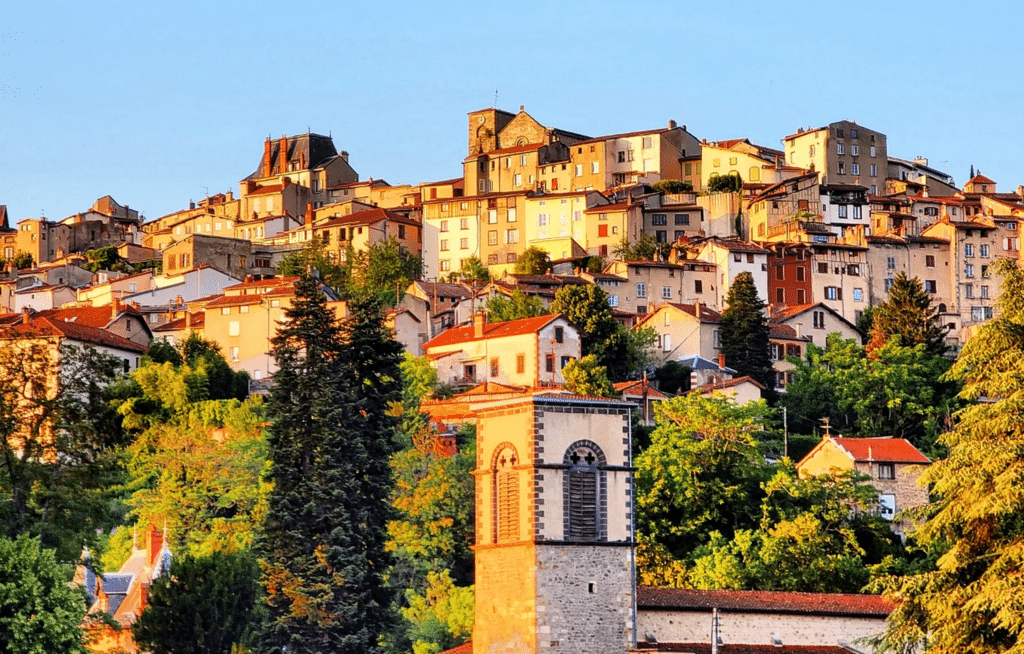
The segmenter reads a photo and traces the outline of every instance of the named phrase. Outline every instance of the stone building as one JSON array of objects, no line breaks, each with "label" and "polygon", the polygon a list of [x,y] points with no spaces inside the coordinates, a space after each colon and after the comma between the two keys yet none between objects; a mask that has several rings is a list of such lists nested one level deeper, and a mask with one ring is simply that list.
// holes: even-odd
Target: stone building
[{"label": "stone building", "polygon": [[475,617],[473,654],[491,654],[499,652],[622,654],[634,645],[635,599],[634,594],[632,512],[633,474],[630,447],[630,402],[559,394],[539,394],[475,406],[478,419],[476,479]]},{"label": "stone building", "polygon": [[[871,482],[880,492],[879,514],[890,520],[894,520],[896,513],[904,509],[928,503],[928,490],[917,484],[918,477],[931,461],[906,440],[901,438],[854,438],[825,435],[820,443],[811,450],[796,466],[798,473],[803,477],[852,470],[870,476]],[[902,521],[893,521],[893,531],[903,535],[910,523]]]}]

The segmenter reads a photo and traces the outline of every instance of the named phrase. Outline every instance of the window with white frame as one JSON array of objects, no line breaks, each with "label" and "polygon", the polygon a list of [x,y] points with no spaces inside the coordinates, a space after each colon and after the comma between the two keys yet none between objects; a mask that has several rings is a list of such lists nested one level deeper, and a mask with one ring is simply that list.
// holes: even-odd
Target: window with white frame
[{"label": "window with white frame", "polygon": [[672,299],[672,286],[662,286],[662,298],[668,300]]},{"label": "window with white frame", "polygon": [[837,155],[841,155],[845,154],[845,148],[843,143],[837,143]]},{"label": "window with white frame", "polygon": [[641,298],[647,298],[647,287],[645,282],[638,282],[636,285],[636,297]]}]

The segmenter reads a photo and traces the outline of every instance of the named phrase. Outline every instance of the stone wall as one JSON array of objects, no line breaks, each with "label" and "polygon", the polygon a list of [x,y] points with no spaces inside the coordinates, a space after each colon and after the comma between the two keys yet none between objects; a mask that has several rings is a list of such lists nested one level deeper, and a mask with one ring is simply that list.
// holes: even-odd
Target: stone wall
[{"label": "stone wall", "polygon": [[[735,612],[720,611],[719,634],[724,644],[773,644],[773,637],[779,638],[784,646],[803,645],[837,645],[841,643],[851,644],[866,653],[876,652],[859,640],[881,634],[885,629],[885,617],[858,617],[773,613]],[[710,642],[712,626],[712,611],[658,610],[641,610],[638,615],[637,634],[640,642],[653,635],[661,643],[680,642]]]},{"label": "stone wall", "polygon": [[591,654],[624,654],[632,645],[633,597],[631,552],[629,546],[575,545],[537,545],[536,550],[536,577],[537,653],[549,652]]}]

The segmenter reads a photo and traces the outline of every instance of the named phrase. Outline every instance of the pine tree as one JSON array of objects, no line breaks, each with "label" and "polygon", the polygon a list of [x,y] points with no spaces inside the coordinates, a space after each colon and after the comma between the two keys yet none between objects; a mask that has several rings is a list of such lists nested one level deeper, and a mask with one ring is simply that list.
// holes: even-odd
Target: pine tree
[{"label": "pine tree", "polygon": [[775,375],[770,354],[769,329],[764,309],[765,304],[758,295],[751,273],[744,272],[737,275],[728,292],[726,301],[729,307],[721,314],[721,347],[727,366],[737,371],[739,376],[748,375],[766,388],[763,394],[769,400],[774,399]]},{"label": "pine tree", "polygon": [[1024,273],[1015,260],[1002,260],[993,265],[996,272],[1005,275],[996,318],[986,323],[966,344],[949,374],[965,381],[961,397],[977,402],[959,412],[956,428],[940,437],[949,448],[949,456],[926,469],[921,481],[929,485],[936,500],[919,514],[929,519],[913,534],[921,548],[937,556],[936,569],[902,577],[893,577],[877,584],[897,605],[888,623],[887,643],[897,651],[912,652],[927,637],[929,652],[948,653],[1019,652],[1024,646],[1024,615],[1020,610],[1024,581],[1020,573],[1024,560],[1021,543],[1024,538],[1024,497],[1019,490],[1024,486],[1024,349]]},{"label": "pine tree", "polygon": [[390,402],[398,399],[400,387],[398,364],[400,348],[383,325],[382,314],[375,298],[353,300],[349,306],[351,317],[340,327],[315,281],[304,275],[296,285],[296,298],[272,346],[278,366],[268,406],[271,467],[267,477],[273,486],[259,543],[269,617],[262,639],[267,652],[377,652],[379,636],[393,627],[391,596],[382,579],[390,561],[385,549],[391,479],[389,457],[395,451],[394,420],[386,414]]},{"label": "pine tree", "polygon": [[889,297],[887,301],[877,306],[873,313],[870,339],[866,347],[869,356],[881,348],[894,336],[898,336],[900,346],[911,347],[924,344],[928,353],[937,356],[943,355],[947,349],[945,341],[948,329],[939,326],[937,309],[933,309],[930,298],[917,278],[908,278],[904,272],[899,272],[895,278],[889,290]]}]

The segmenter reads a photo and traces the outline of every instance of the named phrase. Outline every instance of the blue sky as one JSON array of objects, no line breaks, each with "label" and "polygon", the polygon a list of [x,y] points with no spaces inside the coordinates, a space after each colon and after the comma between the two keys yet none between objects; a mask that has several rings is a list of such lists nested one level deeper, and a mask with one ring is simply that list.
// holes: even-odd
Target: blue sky
[{"label": "blue sky", "polygon": [[177,2],[22,3],[6,10],[0,37],[0,197],[14,220],[43,215],[55,220],[85,209],[106,193],[154,218],[185,207],[189,200],[231,189],[257,167],[264,137],[305,132],[331,133],[361,176],[409,184],[458,176],[466,148],[466,113],[493,105],[515,112],[521,104],[541,123],[594,136],[657,127],[674,118],[698,137],[712,140],[745,137],[772,148],[795,129],[849,118],[888,135],[889,154],[903,159],[923,155],[962,184],[972,163],[1007,191],[1024,182],[1021,75],[1024,45],[1017,34],[1024,10],[1018,3],[862,3],[839,5],[816,2],[514,2],[249,3]]}]

